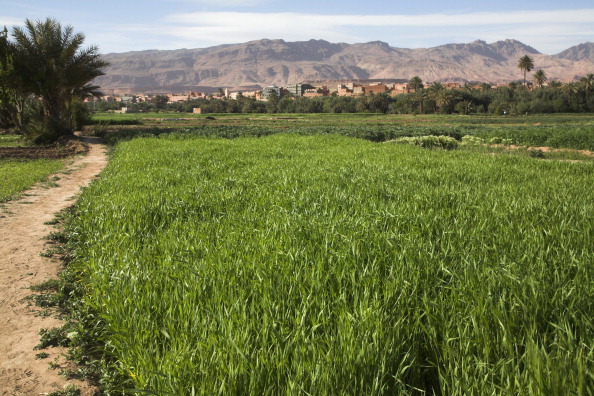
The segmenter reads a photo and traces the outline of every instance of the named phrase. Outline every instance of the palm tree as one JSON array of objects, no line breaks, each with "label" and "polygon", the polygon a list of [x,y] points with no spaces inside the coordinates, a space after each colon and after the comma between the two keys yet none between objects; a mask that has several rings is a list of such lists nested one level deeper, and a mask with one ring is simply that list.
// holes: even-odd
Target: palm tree
[{"label": "palm tree", "polygon": [[534,67],[534,63],[533,58],[528,55],[524,55],[526,56],[521,57],[518,64],[518,68],[524,72],[524,85],[526,85],[526,73],[531,71]]},{"label": "palm tree", "polygon": [[481,83],[480,86],[480,90],[483,91],[488,91],[492,90],[492,88],[491,84],[487,83]]},{"label": "palm tree", "polygon": [[49,127],[56,136],[72,132],[69,124],[65,120],[69,118],[66,112],[70,101],[81,96],[97,94],[96,87],[89,83],[95,78],[104,74],[102,69],[109,64],[102,60],[97,47],[92,46],[85,49],[81,48],[85,38],[82,33],[74,33],[73,28],[69,26],[64,27],[54,19],[49,18],[44,21],[33,22],[27,19],[24,28],[15,27],[12,34],[14,41],[14,66],[18,73],[18,83],[22,88],[40,99],[43,108],[44,118],[44,124]]},{"label": "palm tree", "polygon": [[447,113],[451,113],[454,105],[458,98],[457,93],[451,90],[445,89],[439,91],[435,99],[436,105],[440,112]]},{"label": "palm tree", "polygon": [[561,88],[562,92],[567,96],[567,105],[571,105],[574,96],[576,96],[579,92],[579,87],[577,83],[575,82],[571,82],[564,84]]},{"label": "palm tree", "polygon": [[541,69],[540,69],[536,71],[533,77],[534,81],[539,88],[542,87],[547,80],[547,77],[545,72]]},{"label": "palm tree", "polygon": [[428,89],[433,94],[435,94],[441,91],[446,89],[444,85],[440,82],[439,81],[435,81],[430,85]]},{"label": "palm tree", "polygon": [[425,88],[424,87],[423,82],[421,78],[419,76],[415,76],[409,80],[408,84],[408,88],[411,90],[417,91],[417,90]]},{"label": "palm tree", "polygon": [[561,87],[562,87],[563,84],[560,81],[556,80],[550,80],[547,85],[548,87],[557,89]]},{"label": "palm tree", "polygon": [[586,103],[588,103],[590,95],[590,93],[594,91],[594,75],[593,73],[589,73],[584,77],[580,80],[581,83],[586,95]]}]

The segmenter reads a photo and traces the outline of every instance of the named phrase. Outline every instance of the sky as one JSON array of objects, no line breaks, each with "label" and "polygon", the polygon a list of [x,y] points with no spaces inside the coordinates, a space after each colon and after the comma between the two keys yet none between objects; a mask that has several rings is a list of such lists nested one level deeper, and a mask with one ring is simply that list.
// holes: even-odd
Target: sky
[{"label": "sky", "polygon": [[22,26],[26,19],[35,21],[53,18],[86,36],[85,46],[96,45],[102,54],[153,49],[165,50],[203,48],[224,44],[231,44],[263,39],[283,39],[287,41],[306,41],[312,39],[321,39],[336,43],[361,43],[380,40],[398,48],[426,48],[452,43],[468,43],[478,39],[491,43],[507,39],[516,39],[545,54],[552,55],[584,42],[594,42],[594,0],[498,0],[494,1],[474,0],[360,0],[356,1],[346,0],[132,0],[0,0],[0,30],[4,25],[10,30],[15,26]]}]

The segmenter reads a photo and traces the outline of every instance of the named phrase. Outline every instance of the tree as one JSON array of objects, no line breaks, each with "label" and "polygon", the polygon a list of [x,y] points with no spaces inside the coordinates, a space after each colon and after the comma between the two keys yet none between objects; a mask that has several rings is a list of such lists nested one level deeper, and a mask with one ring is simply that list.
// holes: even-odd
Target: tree
[{"label": "tree", "polygon": [[444,85],[441,82],[437,81],[431,84],[428,89],[432,95],[434,95],[446,89]]},{"label": "tree", "polygon": [[480,90],[485,92],[487,91],[491,91],[492,89],[492,85],[488,83],[481,83],[480,86]]},{"label": "tree", "polygon": [[563,84],[560,81],[556,80],[552,80],[548,82],[548,87],[556,89],[561,88]]},{"label": "tree", "polygon": [[23,134],[26,130],[24,127],[24,114],[27,101],[29,95],[17,84],[17,71],[14,66],[14,47],[8,39],[8,32],[6,27],[0,33],[0,127],[17,127]]},{"label": "tree", "polygon": [[14,89],[13,85],[14,77],[14,69],[12,63],[12,49],[8,40],[8,32],[5,26],[4,30],[0,32],[0,127],[8,127],[13,122],[12,117],[14,112],[13,108],[14,104]]},{"label": "tree", "polygon": [[526,73],[531,71],[534,67],[534,62],[533,58],[528,55],[524,55],[526,56],[521,57],[518,64],[518,68],[524,72],[524,85],[526,85]]},{"label": "tree", "polygon": [[163,95],[157,95],[153,100],[156,109],[162,110],[166,108],[168,103],[169,99],[167,96]]},{"label": "tree", "polygon": [[561,88],[562,92],[567,96],[567,105],[571,105],[573,101],[573,99],[579,92],[579,85],[575,82],[571,82],[564,84]]},{"label": "tree", "polygon": [[512,90],[516,90],[517,89],[521,86],[519,82],[513,81],[512,81],[508,83],[508,87]]},{"label": "tree", "polygon": [[545,72],[541,69],[540,69],[536,71],[533,77],[534,81],[539,88],[542,87],[547,80],[547,77]]},{"label": "tree", "polygon": [[74,33],[73,28],[69,26],[64,27],[54,19],[49,18],[44,21],[33,22],[26,19],[24,28],[14,27],[12,34],[14,39],[13,48],[13,64],[16,71],[17,85],[24,91],[40,99],[43,112],[41,118],[49,139],[56,139],[62,135],[72,133],[71,116],[68,112],[70,102],[75,99],[98,94],[97,87],[90,84],[93,79],[104,74],[102,69],[108,65],[100,56],[97,47],[92,46],[85,49],[81,48],[85,38],[82,33]]},{"label": "tree", "polygon": [[476,107],[472,101],[468,100],[463,100],[465,101],[458,102],[455,107],[455,110],[459,113],[465,115],[467,115],[475,111],[476,111]]},{"label": "tree", "polygon": [[586,103],[588,103],[589,99],[591,93],[594,92],[594,75],[593,73],[589,73],[584,77],[581,78],[580,81],[585,92],[586,98]]},{"label": "tree", "polygon": [[445,113],[451,113],[458,97],[456,93],[450,90],[445,89],[438,91],[434,98],[436,105],[440,112]]},{"label": "tree", "polygon": [[[414,107],[417,105],[419,106],[418,114],[424,114],[424,102],[428,99],[428,95],[426,91],[421,89],[419,89],[419,90],[413,93],[408,94],[407,96],[411,103],[411,106]],[[412,111],[415,112],[415,110]]]},{"label": "tree", "polygon": [[409,80],[408,84],[408,88],[411,90],[417,91],[417,90],[425,88],[424,87],[423,82],[421,78],[419,76],[415,76]]}]

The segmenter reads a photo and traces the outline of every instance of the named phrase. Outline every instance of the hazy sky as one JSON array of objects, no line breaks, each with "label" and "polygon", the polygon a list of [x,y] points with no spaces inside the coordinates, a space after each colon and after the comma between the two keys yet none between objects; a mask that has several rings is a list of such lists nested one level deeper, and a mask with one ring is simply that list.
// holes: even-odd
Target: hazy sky
[{"label": "hazy sky", "polygon": [[572,46],[589,41],[594,42],[594,0],[513,0],[484,1],[448,0],[360,0],[356,1],[314,0],[120,0],[0,0],[0,27],[20,25],[27,19],[40,20],[52,17],[86,35],[86,44],[98,45],[101,53],[134,51],[150,49],[202,48],[222,44],[238,43],[265,38],[292,41],[322,39],[332,42],[358,43],[379,40],[387,42],[393,47],[408,48],[430,47],[450,43],[467,43],[481,38],[489,43],[510,38],[519,40],[545,54],[555,54]]}]

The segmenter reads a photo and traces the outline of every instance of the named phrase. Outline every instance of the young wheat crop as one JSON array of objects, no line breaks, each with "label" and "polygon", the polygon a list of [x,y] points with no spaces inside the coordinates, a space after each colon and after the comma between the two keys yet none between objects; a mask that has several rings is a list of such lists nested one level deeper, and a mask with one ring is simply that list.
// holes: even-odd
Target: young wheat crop
[{"label": "young wheat crop", "polygon": [[283,134],[258,138],[221,139],[168,137],[137,139],[119,144],[103,177],[84,192],[77,206],[77,218],[68,231],[77,238],[74,266],[81,270],[88,292],[86,299],[106,325],[106,341],[137,388],[163,394],[309,394],[324,395],[441,394],[445,395],[514,394],[591,394],[594,390],[594,234],[592,165],[587,163],[556,163],[525,157],[491,156],[465,151],[433,151],[411,146],[379,144],[341,136],[296,136]]}]

